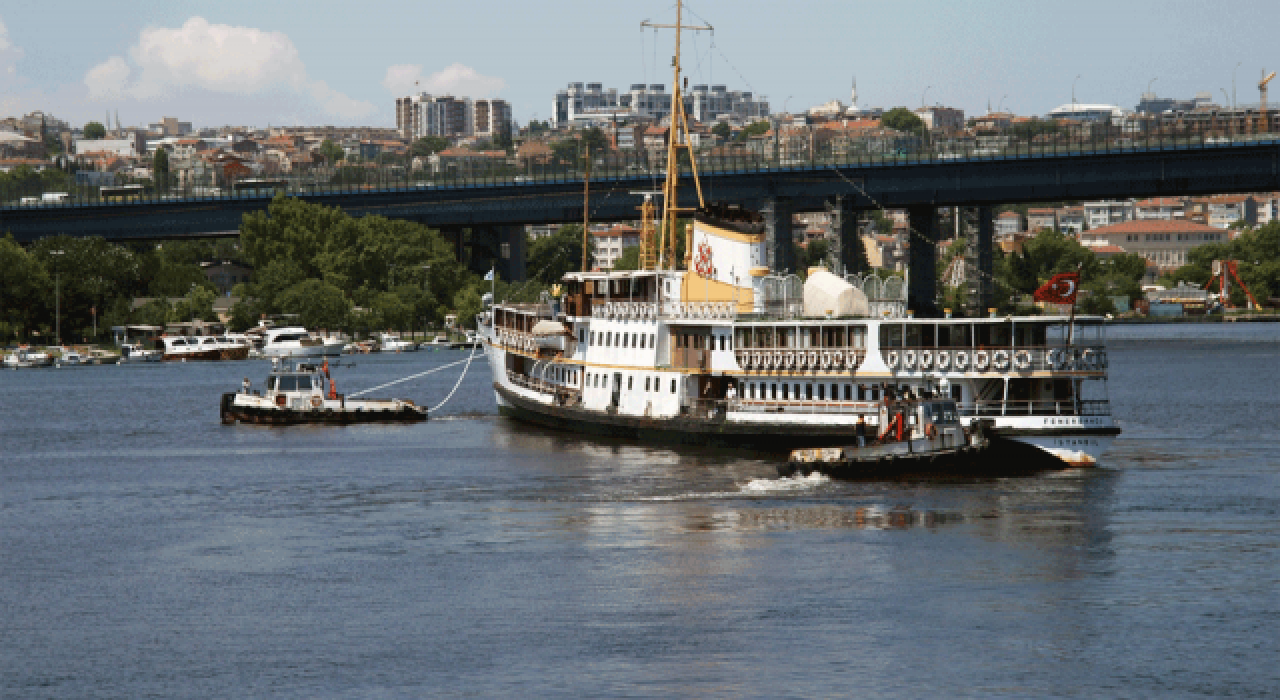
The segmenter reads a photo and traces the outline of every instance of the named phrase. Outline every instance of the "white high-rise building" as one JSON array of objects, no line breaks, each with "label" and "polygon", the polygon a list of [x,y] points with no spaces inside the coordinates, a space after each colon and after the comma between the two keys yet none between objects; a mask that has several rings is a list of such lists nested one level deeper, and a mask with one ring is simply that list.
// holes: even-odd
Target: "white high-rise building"
[{"label": "white high-rise building", "polygon": [[475,105],[470,98],[458,98],[450,95],[436,96],[424,92],[419,95],[396,99],[396,124],[402,138],[414,140],[428,136],[440,136],[450,138],[461,138],[473,136],[475,127]]},{"label": "white high-rise building", "polygon": [[[624,93],[612,88],[604,89],[602,83],[586,83],[576,82],[557,92],[553,102],[551,124],[555,128],[576,124],[585,125],[629,118],[640,118],[658,121],[671,116],[673,97],[664,84],[632,84]],[[684,97],[690,116],[698,122],[710,122],[723,117],[732,121],[745,123],[767,117],[769,113],[769,104],[763,99],[756,99],[752,92],[728,91],[725,85],[695,85]]]}]

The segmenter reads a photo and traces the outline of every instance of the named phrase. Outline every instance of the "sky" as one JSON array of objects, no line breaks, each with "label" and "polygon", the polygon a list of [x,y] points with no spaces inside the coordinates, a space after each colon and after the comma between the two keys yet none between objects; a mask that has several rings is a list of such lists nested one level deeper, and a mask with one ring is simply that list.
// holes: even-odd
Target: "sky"
[{"label": "sky", "polygon": [[[672,31],[641,31],[641,21],[673,22],[675,3],[629,0],[488,2],[225,0],[216,3],[151,0],[56,4],[9,0],[0,5],[0,118],[42,109],[76,125],[117,113],[125,126],[142,125],[172,115],[200,126],[317,124],[394,126],[394,98],[418,91],[508,99],[518,122],[548,118],[555,91],[574,81],[597,82],[624,90],[632,83],[671,83]],[[690,18],[714,25],[714,33],[685,33],[684,64],[691,84],[714,83],[767,96],[774,110],[797,112],[836,98],[847,104],[855,77],[861,107],[939,104],[982,115],[989,105],[1024,114],[1042,114],[1073,99],[1132,108],[1150,83],[1157,94],[1185,98],[1206,90],[1221,104],[1235,79],[1238,102],[1257,102],[1261,69],[1280,68],[1280,2],[1243,0],[1233,2],[1121,0],[1065,3],[982,1],[696,0]]]}]

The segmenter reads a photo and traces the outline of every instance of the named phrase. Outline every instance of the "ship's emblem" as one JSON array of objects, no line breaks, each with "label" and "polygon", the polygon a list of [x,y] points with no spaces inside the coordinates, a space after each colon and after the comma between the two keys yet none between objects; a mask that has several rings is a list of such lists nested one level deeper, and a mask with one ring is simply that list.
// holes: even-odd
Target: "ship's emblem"
[{"label": "ship's emblem", "polygon": [[705,240],[698,245],[694,261],[695,265],[695,270],[699,276],[706,278],[710,278],[714,275],[714,270],[712,258],[712,248]]}]

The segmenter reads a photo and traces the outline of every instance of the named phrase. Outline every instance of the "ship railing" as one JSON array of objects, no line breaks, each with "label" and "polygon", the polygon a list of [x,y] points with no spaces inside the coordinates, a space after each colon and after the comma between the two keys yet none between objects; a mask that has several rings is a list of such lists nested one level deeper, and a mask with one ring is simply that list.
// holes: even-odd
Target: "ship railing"
[{"label": "ship railing", "polygon": [[1065,399],[1063,400],[999,400],[958,403],[958,409],[961,415],[986,417],[1003,416],[1111,416],[1110,402],[1106,400],[1081,400]]},{"label": "ship railing", "polygon": [[507,328],[499,328],[494,331],[496,342],[503,345],[506,349],[535,354],[541,346],[538,338],[530,333]]},{"label": "ship railing", "polygon": [[580,390],[575,388],[524,375],[508,370],[507,375],[508,380],[511,384],[542,393],[555,395],[562,400],[561,403],[577,403],[581,394]]},{"label": "ship railing", "polygon": [[591,316],[594,318],[616,320],[690,319],[699,320],[733,320],[737,315],[737,304],[730,302],[653,302],[611,301],[599,300],[591,304]]},{"label": "ship railing", "polygon": [[761,347],[735,349],[735,358],[742,369],[758,371],[833,371],[839,372],[857,369],[865,359],[866,351],[862,348],[812,348]]},{"label": "ship railing", "polygon": [[950,372],[981,372],[999,374],[1032,372],[1105,371],[1108,365],[1105,346],[1100,345],[1046,346],[922,346],[882,347],[880,351],[882,359],[891,370],[901,371]]},{"label": "ship railing", "polygon": [[821,400],[779,400],[757,399],[736,399],[731,401],[729,410],[734,412],[753,413],[817,414],[830,415],[858,415],[877,416],[880,404],[875,402],[860,402]]}]

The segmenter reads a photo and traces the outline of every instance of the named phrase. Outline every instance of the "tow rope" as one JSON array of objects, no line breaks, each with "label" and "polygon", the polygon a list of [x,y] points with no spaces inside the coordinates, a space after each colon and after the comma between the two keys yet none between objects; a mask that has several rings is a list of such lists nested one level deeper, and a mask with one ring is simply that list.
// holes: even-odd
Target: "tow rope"
[{"label": "tow rope", "polygon": [[476,349],[480,344],[478,338],[471,348],[471,352],[465,360],[460,360],[425,371],[347,395],[354,398],[395,385],[419,378],[462,364],[466,365],[454,386],[445,398],[436,406],[429,408],[429,412],[435,412],[445,405],[454,395],[465,377],[470,365],[476,356]]}]

